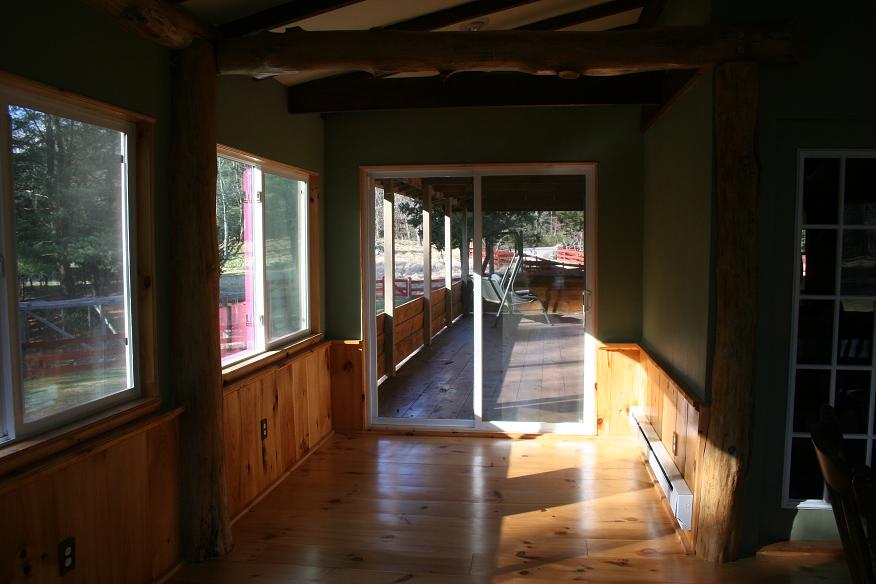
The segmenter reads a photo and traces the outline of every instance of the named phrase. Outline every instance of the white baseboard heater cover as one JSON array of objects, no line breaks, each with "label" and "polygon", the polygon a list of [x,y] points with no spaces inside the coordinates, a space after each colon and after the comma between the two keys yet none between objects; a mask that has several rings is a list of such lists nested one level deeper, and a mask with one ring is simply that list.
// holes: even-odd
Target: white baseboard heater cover
[{"label": "white baseboard heater cover", "polygon": [[685,530],[691,530],[693,504],[693,494],[675,465],[669,453],[651,425],[647,417],[642,414],[640,408],[630,408],[629,421],[639,442],[643,455],[657,480],[668,501],[672,512],[680,527]]}]

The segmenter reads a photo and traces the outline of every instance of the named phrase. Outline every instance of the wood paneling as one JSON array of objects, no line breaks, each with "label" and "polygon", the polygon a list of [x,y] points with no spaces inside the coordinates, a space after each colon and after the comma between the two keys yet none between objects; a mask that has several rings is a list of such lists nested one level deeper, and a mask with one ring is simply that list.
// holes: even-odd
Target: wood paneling
[{"label": "wood paneling", "polygon": [[[630,405],[639,405],[691,490],[696,494],[701,476],[702,457],[705,444],[708,420],[708,406],[695,398],[667,374],[645,350],[636,344],[610,344],[599,347],[597,359],[597,434],[616,435],[629,433],[631,428],[625,416]],[[693,522],[696,526],[699,511],[700,495],[694,497]],[[695,532],[683,532],[687,545],[697,538]]]},{"label": "wood paneling", "polygon": [[363,430],[366,425],[366,401],[364,377],[363,347],[361,341],[347,341],[337,340],[332,342],[331,351],[331,402],[333,426],[336,431],[343,432],[353,432]]},{"label": "wood paneling", "polygon": [[62,578],[64,582],[94,584],[124,582],[146,582],[159,579],[176,566],[180,557],[180,515],[178,410],[143,419],[76,447],[0,482],[0,516],[4,519],[0,533],[0,582],[51,582],[59,579],[59,543],[66,538],[75,537],[75,568]]},{"label": "wood paneling", "polygon": [[445,288],[440,288],[432,291],[431,302],[431,332],[433,336],[447,325],[447,309],[446,305],[447,299],[447,293]]},{"label": "wood paneling", "polygon": [[[332,430],[331,380],[330,365],[330,343],[325,343],[227,387],[224,399],[225,450],[227,475],[229,514],[235,517],[301,459]],[[261,432],[261,420],[267,420],[267,436],[263,438]]]},{"label": "wood paneling", "polygon": [[638,379],[640,375],[639,360],[640,351],[637,347],[621,348],[613,348],[603,347],[598,351],[597,360],[597,435],[632,435],[632,430],[627,420],[630,407],[642,404],[642,387]]},{"label": "wood paneling", "polygon": [[385,345],[386,337],[384,333],[385,325],[385,313],[379,313],[376,318],[376,329],[377,333],[376,338],[377,364],[377,379],[382,378],[386,373],[386,360]]},{"label": "wood paneling", "polygon": [[394,356],[396,365],[424,345],[424,333],[423,318],[424,302],[423,298],[417,298],[396,308],[394,319]]},{"label": "wood paneling", "polygon": [[[627,418],[630,406],[640,406],[690,487],[694,488],[702,448],[701,441],[705,431],[705,415],[706,405],[692,397],[662,369],[644,349],[634,344],[612,344],[601,346],[598,352],[597,365],[598,390],[597,395],[597,430],[600,435],[629,435],[631,429]],[[675,435],[675,448],[673,448],[673,435]]]},{"label": "wood paneling", "polygon": [[453,283],[451,290],[451,296],[452,300],[451,307],[451,318],[455,319],[463,314],[463,283],[459,281]]}]

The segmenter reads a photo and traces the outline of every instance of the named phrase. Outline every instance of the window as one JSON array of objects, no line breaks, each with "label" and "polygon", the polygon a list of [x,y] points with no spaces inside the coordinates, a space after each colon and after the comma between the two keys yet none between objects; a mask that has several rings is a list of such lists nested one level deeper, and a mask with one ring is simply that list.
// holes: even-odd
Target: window
[{"label": "window", "polygon": [[262,160],[226,147],[218,149],[217,198],[217,234],[221,274],[219,308],[220,344],[223,366],[268,350],[278,348],[310,333],[312,325],[310,295],[309,260],[310,212],[308,189],[311,175],[298,169]]},{"label": "window", "polygon": [[135,174],[133,163],[137,129],[134,113],[129,119],[124,112],[80,98],[63,96],[34,83],[0,83],[0,169],[3,201],[0,208],[0,275],[3,285],[0,294],[0,338],[2,398],[0,402],[0,441],[24,437],[91,415],[120,402],[138,397],[137,341],[132,281],[134,254],[131,239]]},{"label": "window", "polygon": [[825,489],[810,438],[810,430],[822,404],[831,404],[836,410],[844,431],[844,449],[848,462],[872,464],[874,433],[874,309],[876,305],[876,152],[847,151],[843,152],[803,151],[799,157],[798,184],[797,276],[794,306],[794,348],[792,352],[785,464],[784,499],[786,506],[823,507],[827,505]]}]

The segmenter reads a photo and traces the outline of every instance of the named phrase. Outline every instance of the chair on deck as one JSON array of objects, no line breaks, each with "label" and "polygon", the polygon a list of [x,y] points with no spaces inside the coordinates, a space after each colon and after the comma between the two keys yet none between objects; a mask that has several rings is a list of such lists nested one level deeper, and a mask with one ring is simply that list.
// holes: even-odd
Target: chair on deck
[{"label": "chair on deck", "polygon": [[[812,440],[823,477],[826,483],[842,544],[853,582],[857,584],[876,584],[872,563],[871,546],[876,540],[874,530],[876,526],[876,489],[870,469],[865,465],[859,465],[852,469],[845,459],[842,449],[842,432],[834,408],[824,404],[821,411],[821,420],[812,427]],[[861,519],[862,513],[868,518],[869,538],[865,534]]]},{"label": "chair on deck", "polygon": [[546,310],[544,302],[537,296],[526,291],[519,292],[513,290],[513,278],[509,278],[506,287],[503,287],[503,281],[498,274],[493,274],[489,276],[482,276],[482,295],[484,300],[500,305],[496,314],[496,323],[502,313],[503,309],[507,308],[510,313],[514,314],[514,306],[528,305],[537,302],[540,304],[547,324],[552,325]]}]

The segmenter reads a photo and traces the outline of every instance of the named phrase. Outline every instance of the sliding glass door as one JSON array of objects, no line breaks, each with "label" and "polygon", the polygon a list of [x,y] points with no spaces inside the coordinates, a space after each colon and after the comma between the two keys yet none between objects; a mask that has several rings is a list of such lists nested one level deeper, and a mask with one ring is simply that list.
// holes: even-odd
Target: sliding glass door
[{"label": "sliding glass door", "polygon": [[387,168],[366,168],[363,190],[363,246],[374,253],[363,265],[363,327],[366,343],[371,425],[456,427],[490,431],[564,431],[595,434],[594,313],[595,242],[594,231],[595,165],[554,165]]}]

